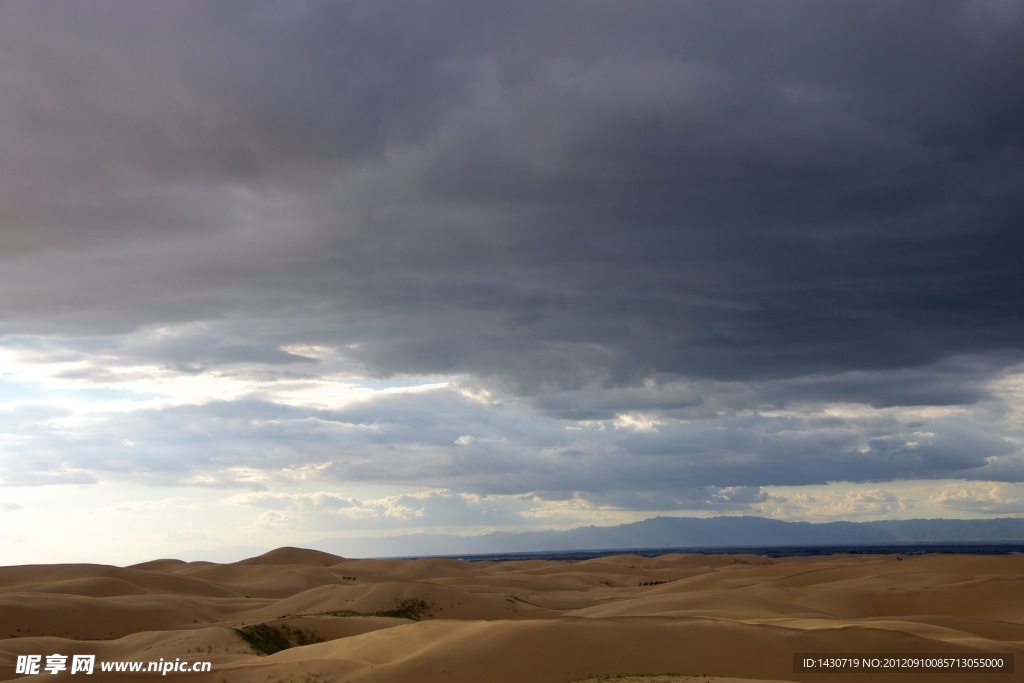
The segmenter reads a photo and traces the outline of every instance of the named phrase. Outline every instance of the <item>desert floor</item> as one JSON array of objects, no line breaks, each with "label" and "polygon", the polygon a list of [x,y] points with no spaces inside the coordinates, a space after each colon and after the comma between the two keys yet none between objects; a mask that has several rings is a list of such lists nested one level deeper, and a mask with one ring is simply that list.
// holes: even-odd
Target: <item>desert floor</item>
[{"label": "desert floor", "polygon": [[[583,680],[648,681],[916,681],[1024,681],[1024,556],[860,555],[771,559],[734,555],[613,556],[583,561],[465,562],[451,559],[350,560],[314,551],[286,548],[234,564],[158,560],[125,568],[97,565],[47,565],[0,567],[0,680],[21,680],[14,668],[19,656],[96,654],[95,674],[41,673],[22,680],[174,680],[193,682],[397,682],[472,681],[558,683]],[[1013,653],[1017,673],[794,672],[793,653]],[[100,662],[161,660],[210,661],[211,673],[100,673]],[[272,655],[256,653],[288,645]]]}]

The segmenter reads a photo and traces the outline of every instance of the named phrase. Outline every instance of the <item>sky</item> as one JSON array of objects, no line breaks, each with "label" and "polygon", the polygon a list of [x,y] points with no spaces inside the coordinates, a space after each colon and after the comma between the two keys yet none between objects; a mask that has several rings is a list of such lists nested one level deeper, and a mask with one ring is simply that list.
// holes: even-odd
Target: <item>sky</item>
[{"label": "sky", "polygon": [[1024,40],[1024,5],[1014,0],[761,0],[656,2],[645,0],[176,0],[0,1],[0,492],[0,564],[79,561],[126,563],[162,557],[214,557],[315,541],[424,532],[471,534],[624,523],[659,515],[748,515],[807,521],[1024,516]]}]

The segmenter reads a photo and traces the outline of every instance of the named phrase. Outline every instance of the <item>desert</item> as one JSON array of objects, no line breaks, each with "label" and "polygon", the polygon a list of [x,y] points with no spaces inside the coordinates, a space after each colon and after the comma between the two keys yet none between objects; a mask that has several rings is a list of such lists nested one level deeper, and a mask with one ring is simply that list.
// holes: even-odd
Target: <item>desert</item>
[{"label": "desert", "polygon": [[[0,567],[0,680],[80,680],[84,671],[17,673],[19,657],[39,655],[45,668],[48,655],[95,655],[94,680],[154,680],[161,677],[196,682],[328,682],[480,681],[564,683],[589,680],[676,681],[922,681],[935,676],[920,671],[876,670],[862,678],[844,671],[796,671],[795,653],[916,654],[1016,658],[1019,668],[1024,650],[1024,556],[850,555],[768,558],[752,555],[616,555],[580,561],[468,561],[446,558],[400,559],[348,559],[313,550],[284,548],[232,564],[159,560],[125,567],[85,564]],[[168,674],[99,670],[104,662],[179,662]],[[947,675],[948,680],[1019,680],[1018,673],[986,672]],[[195,662],[208,662],[209,671],[185,670]]]}]

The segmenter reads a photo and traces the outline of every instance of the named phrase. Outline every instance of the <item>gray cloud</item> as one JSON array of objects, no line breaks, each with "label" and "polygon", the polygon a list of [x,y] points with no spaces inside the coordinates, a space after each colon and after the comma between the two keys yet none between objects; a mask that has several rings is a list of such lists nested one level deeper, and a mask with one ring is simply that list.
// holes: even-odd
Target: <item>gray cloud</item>
[{"label": "gray cloud", "polygon": [[836,481],[866,483],[899,480],[955,479],[1024,482],[1024,460],[1013,439],[1002,435],[1005,417],[994,410],[992,420],[957,412],[930,415],[900,409],[830,414],[792,412],[689,418],[614,419],[571,422],[535,413],[529,405],[480,403],[449,387],[409,393],[386,394],[330,410],[283,404],[257,397],[104,414],[85,436],[77,429],[42,422],[23,442],[8,447],[11,455],[35,455],[10,461],[2,474],[10,484],[39,484],[73,476],[82,481],[121,480],[158,486],[192,485],[265,491],[248,497],[249,504],[271,508],[284,499],[274,490],[302,483],[325,490],[356,484],[399,484],[451,489],[457,493],[486,496],[532,495],[541,500],[564,500],[575,497],[621,509],[746,510],[768,501],[762,486],[820,485]]},{"label": "gray cloud", "polygon": [[[272,333],[358,344],[352,356],[379,372],[466,372],[503,378],[514,392],[632,382],[653,372],[745,380],[918,366],[955,354],[1016,349],[1020,322],[1008,314],[1022,294],[1013,255],[1019,252],[1021,99],[1017,82],[1019,14],[991,3],[795,3],[726,9],[707,2],[674,7],[563,3],[469,9],[462,3],[349,3],[176,4],[170,8],[103,3],[44,12],[28,2],[5,7],[12,112],[1,125],[18,147],[8,166],[31,187],[12,186],[8,255],[41,252],[11,275],[22,295],[5,300],[6,328],[24,331],[121,329],[157,321],[270,316]],[[27,268],[62,266],[45,284]],[[555,28],[572,17],[572,38]],[[227,356],[239,349],[213,344]]]},{"label": "gray cloud", "polygon": [[[34,458],[3,465],[13,483],[131,473],[143,480],[260,488],[268,483],[231,473],[242,465],[272,473],[324,461],[335,481],[412,482],[482,494],[538,492],[553,499],[579,491],[619,504],[745,509],[764,485],[920,478],[1024,480],[1024,465],[1006,420],[1008,402],[992,386],[1020,363],[1024,189],[1024,47],[1019,39],[1024,13],[1011,1],[603,2],[224,2],[6,2],[0,9],[0,84],[7,102],[1,115],[0,332],[4,345],[47,362],[75,362],[58,380],[116,385],[134,365],[155,365],[183,375],[220,372],[271,383],[317,377],[328,370],[300,346],[323,345],[343,357],[333,367],[372,378],[454,376],[467,392],[489,392],[495,405],[480,404],[452,391],[390,396],[332,411],[285,406],[264,387],[249,397],[113,415],[85,436],[47,425],[47,413],[0,416],[33,439]],[[885,411],[912,406],[976,406],[977,413],[917,419]],[[877,410],[872,417],[824,417],[828,404],[863,404]],[[651,421],[654,429],[615,428],[623,416]]]}]

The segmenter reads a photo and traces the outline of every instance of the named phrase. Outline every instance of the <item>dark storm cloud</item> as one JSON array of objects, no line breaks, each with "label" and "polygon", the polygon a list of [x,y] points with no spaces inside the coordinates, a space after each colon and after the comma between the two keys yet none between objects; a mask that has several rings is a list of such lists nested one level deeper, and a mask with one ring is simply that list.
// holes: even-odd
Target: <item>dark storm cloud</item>
[{"label": "dark storm cloud", "polygon": [[[515,392],[634,383],[653,373],[744,380],[925,365],[953,355],[1018,349],[1022,279],[1017,275],[1024,176],[1021,13],[1011,2],[611,3],[186,3],[5,3],[3,28],[6,159],[4,242],[17,295],[4,301],[5,327],[26,332],[121,329],[153,321],[268,316],[284,331],[354,346],[353,356],[379,372],[470,372],[499,379]],[[30,275],[29,268],[56,267],[62,272]]]},{"label": "dark storm cloud", "polygon": [[1002,366],[1011,359],[999,354],[993,354],[987,357],[951,357],[934,364],[895,370],[866,372],[860,371],[769,382],[759,386],[756,399],[759,404],[784,406],[798,401],[830,402],[843,401],[864,403],[879,408],[898,406],[948,406],[970,404],[996,399],[990,385],[1000,377]]},{"label": "dark storm cloud", "polygon": [[[502,423],[461,398],[392,398],[330,414],[277,416],[250,428],[241,416],[277,411],[258,400],[147,413],[81,448],[106,469],[178,470],[241,463],[268,443],[266,467],[345,452],[335,465],[337,478],[359,481],[435,481],[484,493],[610,491],[611,482],[657,496],[676,486],[680,505],[719,505],[702,488],[962,476],[1017,481],[1024,475],[1002,433],[962,418],[939,421],[917,445],[893,423],[832,424],[819,417],[762,418],[754,411],[826,403],[947,406],[997,401],[990,384],[1022,357],[1024,218],[1024,12],[1017,3],[992,0],[705,2],[400,2],[8,2],[0,6],[0,146],[0,288],[0,333],[72,337],[63,352],[86,360],[105,351],[81,346],[89,335],[136,335],[107,341],[110,366],[154,362],[183,372],[263,364],[315,375],[319,365],[289,345],[320,344],[338,349],[365,374],[464,375],[464,386],[545,413]],[[557,434],[564,420],[607,420],[637,412],[682,422],[583,443]],[[149,433],[166,447],[130,457],[106,452],[110,441]],[[212,327],[172,337],[137,332],[199,321]],[[100,367],[66,369],[63,379],[113,378]],[[214,453],[207,446],[210,432],[228,436]]]}]

